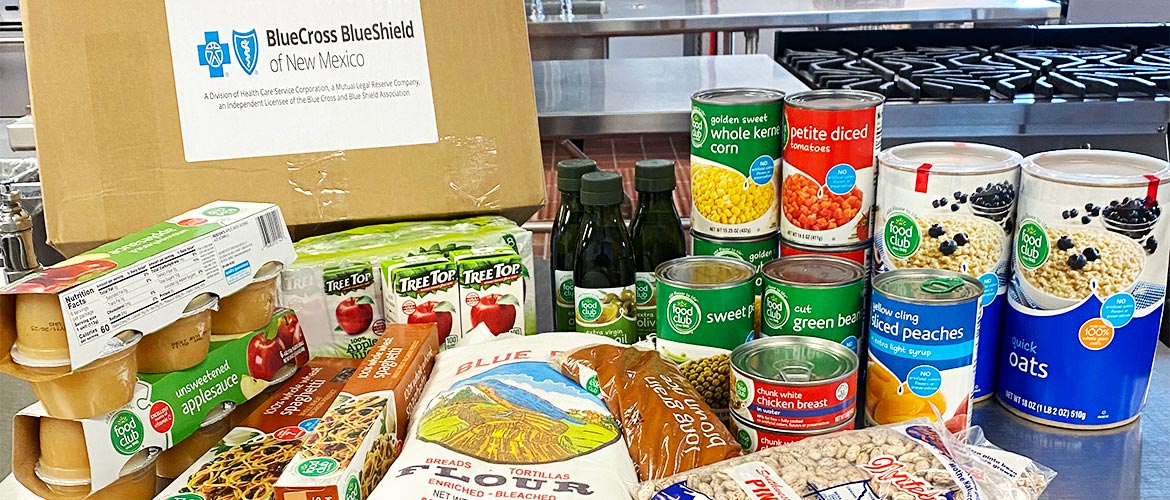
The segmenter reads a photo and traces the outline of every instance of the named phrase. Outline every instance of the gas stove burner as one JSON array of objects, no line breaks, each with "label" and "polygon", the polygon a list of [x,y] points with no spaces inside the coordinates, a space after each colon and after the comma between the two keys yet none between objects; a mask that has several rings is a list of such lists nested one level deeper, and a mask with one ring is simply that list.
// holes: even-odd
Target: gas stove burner
[{"label": "gas stove burner", "polygon": [[1046,47],[1041,46],[993,47],[961,46],[881,50],[785,50],[779,61],[813,88],[833,88],[866,90],[881,93],[891,100],[926,101],[992,101],[1022,99],[1043,100],[1072,100],[1164,97],[1170,95],[1170,46],[1143,48],[1131,45],[1103,46]]}]

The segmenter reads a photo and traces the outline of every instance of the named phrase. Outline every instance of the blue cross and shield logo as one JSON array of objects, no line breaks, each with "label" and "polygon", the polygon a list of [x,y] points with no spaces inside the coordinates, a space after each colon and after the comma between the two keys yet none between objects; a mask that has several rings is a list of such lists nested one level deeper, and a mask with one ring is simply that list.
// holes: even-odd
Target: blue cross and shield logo
[{"label": "blue cross and shield logo", "polygon": [[257,58],[258,47],[256,30],[254,29],[247,32],[232,31],[232,38],[234,50],[238,63],[243,70],[249,75],[253,74],[256,68],[258,57]]},{"label": "blue cross and shield logo", "polygon": [[204,33],[205,43],[197,46],[200,65],[208,67],[210,78],[220,78],[224,77],[224,66],[231,62],[230,54],[224,48],[219,39],[219,33],[216,31],[208,31]]}]

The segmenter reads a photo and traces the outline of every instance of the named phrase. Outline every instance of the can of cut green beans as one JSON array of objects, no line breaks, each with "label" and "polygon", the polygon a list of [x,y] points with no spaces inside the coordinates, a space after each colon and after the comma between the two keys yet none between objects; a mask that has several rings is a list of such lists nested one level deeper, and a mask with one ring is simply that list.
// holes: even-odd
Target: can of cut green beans
[{"label": "can of cut green beans", "polygon": [[843,344],[856,353],[863,331],[866,288],[866,272],[859,264],[839,257],[811,255],[776,258],[764,265],[761,271],[763,279],[761,332],[765,336],[793,335],[817,337]]},{"label": "can of cut green beans", "polygon": [[704,396],[708,404],[722,416],[726,415],[729,391],[729,353],[754,337],[755,293],[756,268],[749,263],[733,258],[709,256],[689,256],[665,262],[656,269],[658,303],[656,329],[658,350],[660,354],[680,365],[680,369]]}]

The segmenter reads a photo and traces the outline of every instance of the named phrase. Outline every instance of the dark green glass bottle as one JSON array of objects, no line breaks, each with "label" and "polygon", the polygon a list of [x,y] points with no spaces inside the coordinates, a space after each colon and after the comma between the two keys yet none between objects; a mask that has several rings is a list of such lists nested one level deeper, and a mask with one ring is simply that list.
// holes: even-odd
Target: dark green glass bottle
[{"label": "dark green glass bottle", "polygon": [[663,262],[685,256],[686,251],[683,228],[673,197],[676,184],[675,165],[672,160],[642,160],[635,164],[635,188],[637,192],[637,204],[630,230],[634,250],[636,273],[636,311],[638,335],[641,340],[656,332],[656,288],[655,269]]},{"label": "dark green glass bottle", "polygon": [[635,309],[635,271],[633,246],[620,212],[623,195],[621,174],[599,171],[586,174],[581,179],[581,200],[585,210],[573,269],[576,324],[576,331],[598,334],[629,344],[637,340]]},{"label": "dark green glass bottle", "polygon": [[553,225],[550,241],[550,258],[551,292],[555,299],[554,331],[575,331],[574,290],[573,269],[581,222],[584,211],[580,201],[580,190],[581,178],[584,174],[598,170],[596,162],[588,159],[568,159],[557,162],[557,186],[560,193],[560,204]]}]

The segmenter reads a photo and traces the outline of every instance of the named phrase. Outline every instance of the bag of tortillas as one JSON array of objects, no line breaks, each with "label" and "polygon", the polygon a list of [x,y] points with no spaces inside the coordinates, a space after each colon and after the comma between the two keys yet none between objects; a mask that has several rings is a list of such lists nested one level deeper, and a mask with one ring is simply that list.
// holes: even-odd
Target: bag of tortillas
[{"label": "bag of tortillas", "polygon": [[618,422],[603,402],[548,364],[553,354],[607,341],[596,335],[573,333],[548,333],[532,336],[501,339],[476,344],[464,342],[437,355],[434,369],[415,409],[404,447],[383,481],[370,495],[370,500],[419,500],[437,498],[624,499],[639,482]]}]

